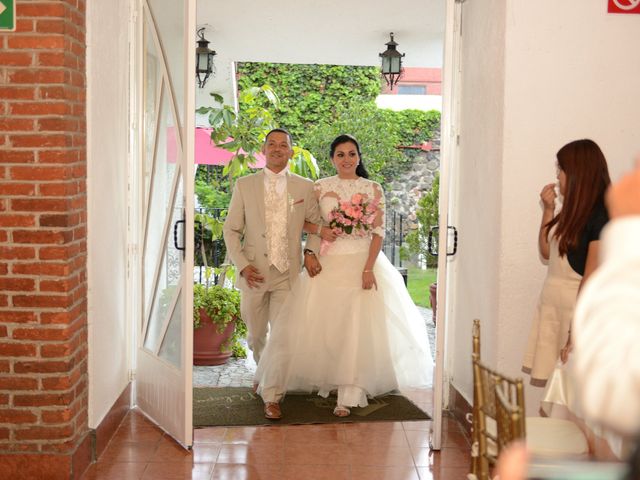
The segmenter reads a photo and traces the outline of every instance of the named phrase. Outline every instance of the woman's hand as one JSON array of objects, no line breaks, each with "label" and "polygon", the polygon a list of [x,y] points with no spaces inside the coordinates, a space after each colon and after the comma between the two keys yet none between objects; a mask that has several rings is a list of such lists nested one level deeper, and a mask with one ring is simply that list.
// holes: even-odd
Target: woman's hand
[{"label": "woman's hand", "polygon": [[573,349],[572,342],[571,343],[571,338],[570,335],[564,347],[561,349],[560,354],[560,358],[563,364],[564,364],[568,361],[569,355]]},{"label": "woman's hand", "polygon": [[366,290],[370,290],[371,289],[375,286],[376,291],[377,289],[377,284],[375,276],[372,270],[364,270],[362,274],[362,288]]},{"label": "woman's hand", "polygon": [[540,197],[543,204],[544,209],[553,211],[555,208],[555,200],[557,196],[555,190],[555,183],[551,183],[544,186],[540,194]]},{"label": "woman's hand", "polygon": [[328,242],[333,242],[337,238],[337,234],[333,231],[333,229],[327,226],[322,226],[321,228],[320,235],[322,239]]}]

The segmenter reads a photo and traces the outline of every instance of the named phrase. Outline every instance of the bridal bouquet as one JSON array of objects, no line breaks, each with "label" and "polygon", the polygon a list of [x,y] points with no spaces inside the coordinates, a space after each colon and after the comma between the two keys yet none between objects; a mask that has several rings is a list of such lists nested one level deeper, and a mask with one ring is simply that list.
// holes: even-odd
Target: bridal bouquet
[{"label": "bridal bouquet", "polygon": [[369,231],[372,230],[378,207],[378,201],[372,201],[362,194],[356,193],[348,200],[340,201],[338,205],[329,214],[329,226],[338,235],[349,235],[366,236]]}]

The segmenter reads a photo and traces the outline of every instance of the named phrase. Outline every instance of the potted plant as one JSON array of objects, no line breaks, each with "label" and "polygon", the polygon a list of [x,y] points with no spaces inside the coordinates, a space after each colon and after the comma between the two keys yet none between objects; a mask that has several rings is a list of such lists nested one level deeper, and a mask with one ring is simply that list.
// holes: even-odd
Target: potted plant
[{"label": "potted plant", "polygon": [[241,340],[246,336],[246,327],[240,315],[240,296],[237,290],[214,284],[209,283],[212,268],[208,268],[205,284],[195,284],[193,302],[194,348],[194,365],[220,365],[225,363],[231,355],[242,358],[246,357],[247,352]]}]

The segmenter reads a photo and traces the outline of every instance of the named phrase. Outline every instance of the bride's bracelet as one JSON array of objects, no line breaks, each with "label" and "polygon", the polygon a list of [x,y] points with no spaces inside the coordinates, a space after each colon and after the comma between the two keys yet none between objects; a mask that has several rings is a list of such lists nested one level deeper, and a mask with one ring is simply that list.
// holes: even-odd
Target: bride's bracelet
[{"label": "bride's bracelet", "polygon": [[367,270],[363,270],[363,273],[373,273],[373,270],[371,269]]}]

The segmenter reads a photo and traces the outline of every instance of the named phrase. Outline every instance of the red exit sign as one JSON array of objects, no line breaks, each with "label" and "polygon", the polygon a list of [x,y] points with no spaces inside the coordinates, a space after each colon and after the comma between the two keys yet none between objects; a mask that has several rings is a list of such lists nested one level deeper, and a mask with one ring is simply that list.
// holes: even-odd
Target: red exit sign
[{"label": "red exit sign", "polygon": [[635,14],[640,14],[640,0],[608,0],[608,13]]}]

